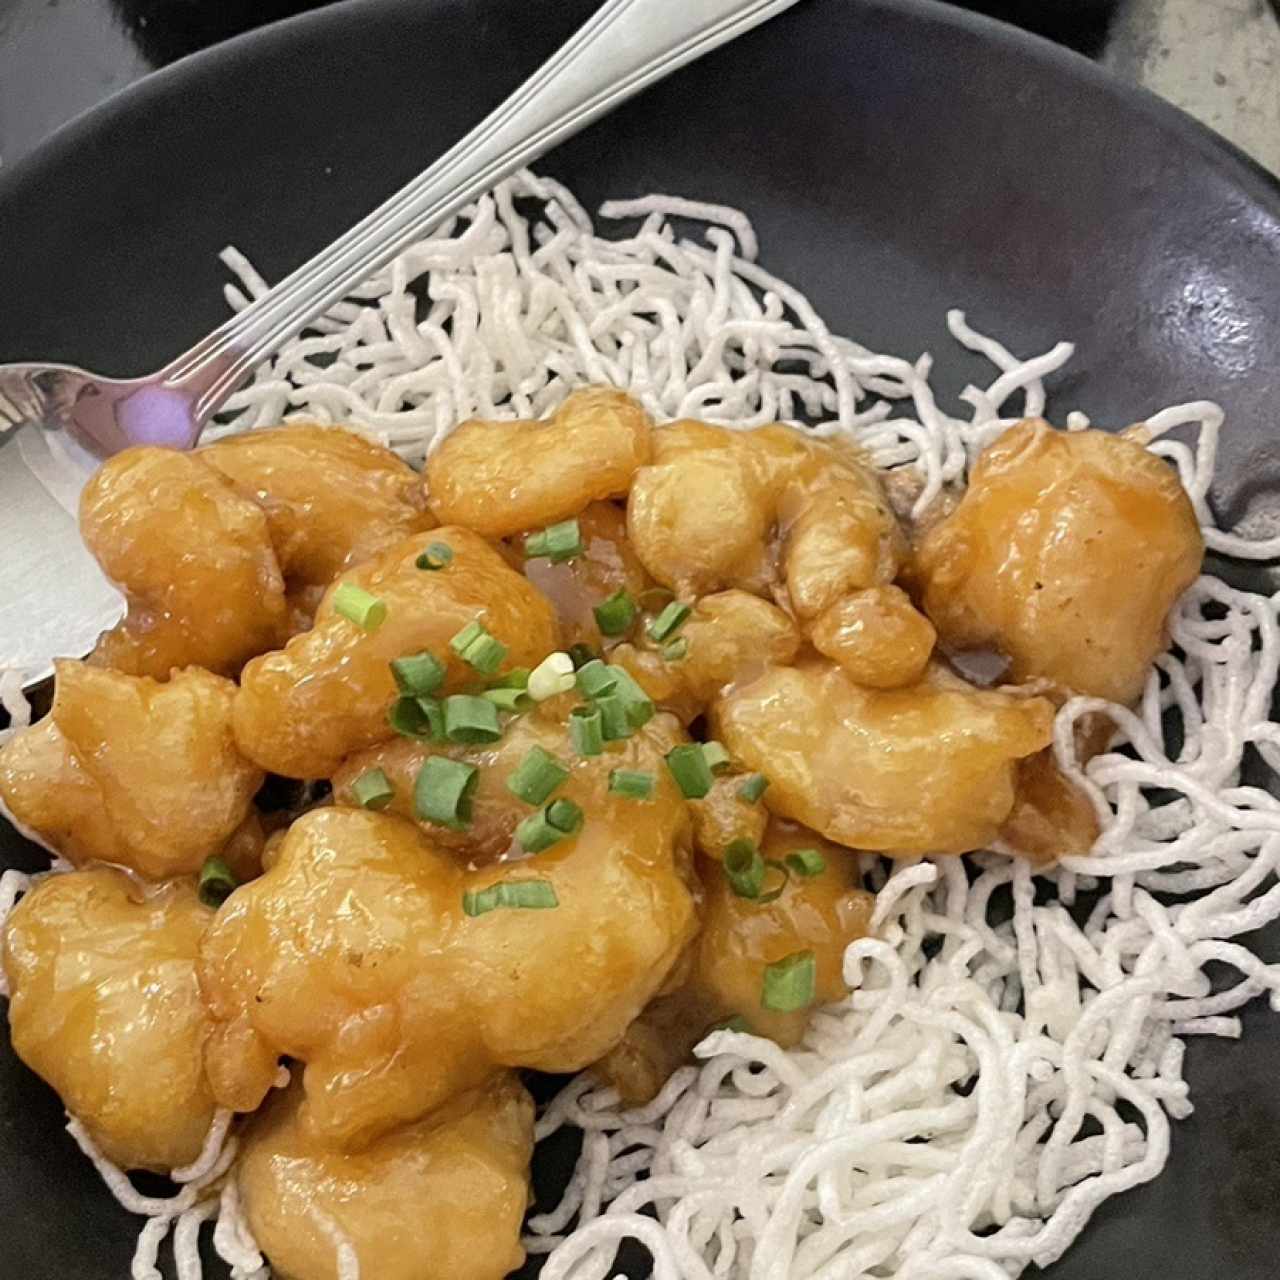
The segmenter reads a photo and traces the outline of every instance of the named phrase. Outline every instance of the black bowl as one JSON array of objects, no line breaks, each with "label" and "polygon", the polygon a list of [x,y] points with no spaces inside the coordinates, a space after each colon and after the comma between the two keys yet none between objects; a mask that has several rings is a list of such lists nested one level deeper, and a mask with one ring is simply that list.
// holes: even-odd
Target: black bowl
[{"label": "black bowl", "polygon": [[[1122,423],[1185,397],[1215,397],[1229,414],[1214,502],[1229,521],[1267,507],[1280,479],[1280,191],[1273,179],[1186,117],[1065,52],[1008,28],[925,0],[813,0],[670,80],[550,156],[544,165],[587,201],[666,190],[741,206],[754,218],[770,268],[802,286],[832,325],[882,351],[935,353],[941,389],[956,392],[976,368],[946,337],[944,311],[955,304],[1027,353],[1067,336],[1079,344],[1076,360],[1054,383],[1058,407],[1082,407],[1099,423]],[[354,0],[258,32],[170,67],[61,130],[43,149],[0,178],[0,360],[40,355],[126,374],[156,366],[223,317],[217,250],[234,241],[272,278],[298,263],[438,154],[542,60],[592,9],[591,0]],[[1109,1203],[1053,1274],[1056,1280],[1197,1280],[1225,1268],[1240,1280],[1274,1278],[1280,1200],[1280,1022],[1254,1009],[1243,1045],[1192,1046],[1189,1072],[1198,1113],[1176,1128],[1171,1166],[1157,1182]],[[17,1063],[0,1047],[0,1213],[4,1275],[113,1280],[125,1275],[137,1223],[116,1207],[62,1131],[55,1097]],[[0,829],[3,861],[34,866],[39,859],[11,830]],[[1276,932],[1251,940],[1271,959],[1280,954]],[[1232,570],[1241,583],[1268,582],[1264,570]]]}]

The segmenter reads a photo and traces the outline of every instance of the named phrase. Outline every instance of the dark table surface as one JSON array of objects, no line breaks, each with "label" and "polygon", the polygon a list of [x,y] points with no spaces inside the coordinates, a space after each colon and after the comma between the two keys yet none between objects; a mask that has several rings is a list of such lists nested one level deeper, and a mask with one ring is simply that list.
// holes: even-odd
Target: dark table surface
[{"label": "dark table surface", "polygon": [[[10,165],[41,142],[54,128],[160,65],[262,23],[320,6],[328,0],[0,0],[0,164]],[[1103,49],[1109,19],[1119,0],[969,0],[966,7],[1011,20],[1092,55]]]}]

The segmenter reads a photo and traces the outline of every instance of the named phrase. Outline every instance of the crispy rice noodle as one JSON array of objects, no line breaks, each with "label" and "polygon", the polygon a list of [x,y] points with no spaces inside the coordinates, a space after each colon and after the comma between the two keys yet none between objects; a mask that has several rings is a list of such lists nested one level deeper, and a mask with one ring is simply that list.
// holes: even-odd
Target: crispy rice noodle
[{"label": "crispy rice noodle", "polygon": [[[526,1248],[546,1257],[543,1280],[605,1280],[620,1240],[633,1237],[653,1255],[655,1280],[1007,1279],[1060,1256],[1104,1199],[1158,1175],[1169,1154],[1169,1121],[1192,1111],[1182,1067],[1187,1036],[1240,1036],[1239,1008],[1262,993],[1280,1010],[1280,972],[1231,940],[1280,916],[1280,801],[1263,788],[1280,769],[1280,727],[1269,718],[1278,664],[1277,601],[1201,577],[1172,616],[1173,651],[1159,659],[1136,711],[1077,697],[1060,711],[1054,745],[1060,764],[1091,796],[1105,827],[1095,850],[1041,874],[998,853],[896,864],[865,858],[868,882],[879,891],[875,936],[851,945],[844,964],[851,996],[816,1015],[804,1045],[793,1051],[726,1029],[710,1036],[649,1107],[623,1111],[615,1094],[584,1074],[551,1103],[537,1124],[539,1140],[567,1125],[583,1130],[582,1154],[561,1202],[529,1219]],[[921,510],[1016,418],[1044,410],[1044,380],[1072,356],[1070,344],[1024,359],[950,312],[952,337],[996,366],[991,385],[964,390],[968,418],[943,412],[929,387],[930,358],[884,356],[829,331],[801,293],[756,266],[756,238],[745,216],[733,210],[664,196],[610,203],[600,216],[627,220],[620,238],[602,237],[569,191],[524,172],[403,255],[258,370],[213,435],[294,419],[351,423],[418,463],[460,418],[546,415],[580,382],[608,382],[631,391],[660,420],[692,415],[742,429],[783,418],[855,440],[882,466],[916,468]],[[198,1280],[200,1224],[215,1217],[214,1246],[238,1280],[266,1275],[227,1169],[236,1143],[221,1117],[193,1177],[170,1201],[144,1199],[69,1126],[123,1205],[147,1217],[133,1267],[134,1280],[155,1277],[158,1248],[172,1229],[179,1280]],[[1145,440],[1178,469],[1214,551],[1255,560],[1280,555],[1280,537],[1254,541],[1217,529],[1207,501],[1223,414],[1210,403],[1171,407],[1146,419]],[[1099,712],[1115,723],[1114,746],[1082,768],[1072,752],[1075,721]],[[267,287],[242,254],[227,249],[232,307]],[[358,1280],[354,1248],[335,1233],[335,1263],[342,1280]],[[0,694],[15,723],[23,722],[21,690],[10,677]],[[9,872],[0,883],[0,911],[27,883]]]}]

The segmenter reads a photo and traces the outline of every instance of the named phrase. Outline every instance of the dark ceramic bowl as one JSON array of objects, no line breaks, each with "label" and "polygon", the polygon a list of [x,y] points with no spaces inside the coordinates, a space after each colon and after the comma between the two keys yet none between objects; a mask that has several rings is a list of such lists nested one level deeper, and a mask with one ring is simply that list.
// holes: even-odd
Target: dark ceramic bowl
[{"label": "dark ceramic bowl", "polygon": [[[803,287],[830,323],[881,351],[935,353],[942,389],[959,390],[976,369],[945,336],[944,311],[955,304],[1026,352],[1068,336],[1080,345],[1069,372],[1054,381],[1058,407],[1082,406],[1098,423],[1125,423],[1158,406],[1201,395],[1222,401],[1229,419],[1214,502],[1229,521],[1275,500],[1280,474],[1280,190],[1272,179],[1189,119],[1061,50],[1003,26],[924,0],[812,0],[669,81],[551,155],[544,166],[592,203],[661,189],[740,206],[754,218],[769,267]],[[440,152],[540,62],[592,9],[591,0],[352,0],[252,34],[160,72],[62,131],[0,180],[0,360],[41,355],[126,374],[154,367],[223,317],[218,249],[234,241],[272,278],[309,255]],[[1158,1181],[1108,1203],[1054,1274],[1055,1280],[1200,1280],[1225,1270],[1237,1280],[1274,1280],[1280,1211],[1280,1021],[1255,1008],[1242,1044],[1192,1045],[1189,1070],[1198,1112],[1176,1128],[1171,1166]],[[115,1280],[125,1276],[137,1223],[118,1209],[64,1134],[57,1099],[13,1060],[0,1046],[0,1275]],[[38,855],[11,831],[0,829],[0,858],[15,865],[38,866]],[[540,1158],[538,1180],[545,1187],[569,1154],[563,1147]],[[1248,941],[1275,960],[1280,944],[1274,932]],[[1235,571],[1236,579],[1259,584],[1264,571]]]}]

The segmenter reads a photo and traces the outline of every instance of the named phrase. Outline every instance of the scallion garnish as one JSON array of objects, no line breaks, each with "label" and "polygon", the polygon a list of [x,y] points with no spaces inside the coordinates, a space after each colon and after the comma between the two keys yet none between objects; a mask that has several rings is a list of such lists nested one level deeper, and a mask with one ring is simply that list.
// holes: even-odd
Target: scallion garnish
[{"label": "scallion garnish", "polygon": [[626,669],[620,666],[610,668],[616,673],[617,683],[614,693],[624,701],[628,718],[633,728],[638,729],[644,726],[656,712],[655,704]]},{"label": "scallion garnish", "polygon": [[387,808],[395,794],[394,788],[383,769],[375,768],[362,773],[354,782],[351,788],[353,796],[360,807],[372,810],[381,810]]},{"label": "scallion garnish", "polygon": [[414,790],[414,810],[419,819],[461,831],[470,823],[472,814],[472,801],[479,777],[479,769],[475,766],[441,756],[432,756],[427,759],[418,774]]},{"label": "scallion garnish", "polygon": [[758,802],[769,785],[769,781],[763,774],[757,773],[748,776],[738,788],[737,795],[749,803],[754,803]]},{"label": "scallion garnish", "polygon": [[574,669],[578,670],[592,661],[596,660],[600,656],[591,645],[579,642],[571,645],[568,650]]},{"label": "scallion garnish", "polygon": [[598,658],[594,658],[577,670],[576,681],[579,688],[588,698],[598,698],[614,692],[618,684],[618,668],[610,666]]},{"label": "scallion garnish", "polygon": [[495,673],[507,654],[507,648],[486,630],[482,623],[474,620],[457,633],[449,642],[453,651],[473,668],[482,674],[491,675]]},{"label": "scallion garnish", "polygon": [[452,548],[443,542],[434,542],[429,545],[423,553],[418,556],[415,562],[417,568],[421,570],[436,571],[444,569],[452,560],[454,556]]},{"label": "scallion garnish", "polygon": [[741,838],[731,842],[725,850],[722,865],[727,880],[736,896],[748,899],[757,899],[762,889],[766,870],[765,861],[755,843],[749,839]]},{"label": "scallion garnish", "polygon": [[816,959],[813,950],[802,950],[765,967],[761,995],[761,1007],[780,1012],[796,1012],[809,1007],[814,1001],[816,990]]},{"label": "scallion garnish", "polygon": [[443,702],[445,735],[450,742],[465,744],[491,743],[501,738],[501,729],[496,706],[482,696],[460,694],[447,697]]},{"label": "scallion garnish", "polygon": [[635,731],[628,714],[628,703],[617,693],[595,699],[594,705],[600,713],[603,737],[605,741],[619,741],[630,737]]},{"label": "scallion garnish", "polygon": [[539,532],[526,536],[524,550],[526,558],[546,558],[555,563],[571,560],[582,553],[583,548],[579,524],[576,517],[550,525]]},{"label": "scallion garnish", "polygon": [[446,667],[432,654],[426,651],[394,660],[389,664],[395,681],[402,694],[417,696],[427,696],[435,693],[443,683],[446,675]]},{"label": "scallion garnish", "polygon": [[509,712],[519,712],[525,710],[532,705],[532,700],[524,690],[516,688],[503,688],[499,687],[484,691],[480,696],[502,710]]},{"label": "scallion garnish", "polygon": [[706,796],[712,787],[713,777],[700,744],[692,743],[675,747],[666,754],[665,762],[685,798],[696,799]]},{"label": "scallion garnish", "polygon": [[367,632],[375,632],[387,618],[387,607],[384,601],[352,582],[344,582],[337,587],[332,600],[334,610]]},{"label": "scallion garnish", "polygon": [[388,720],[392,728],[401,735],[418,740],[444,741],[444,722],[442,709],[438,699],[403,695],[393,704],[388,714]]},{"label": "scallion garnish", "polygon": [[535,745],[528,751],[518,767],[506,780],[507,789],[526,803],[537,806],[546,802],[552,794],[569,776],[570,771],[553,756],[540,746]]},{"label": "scallion garnish", "polygon": [[785,863],[796,875],[807,878],[822,874],[826,868],[826,863],[821,853],[815,848],[801,848],[793,851],[786,856]]},{"label": "scallion garnish", "polygon": [[583,757],[599,756],[603,750],[604,738],[602,713],[598,707],[575,707],[570,713],[569,722],[570,739],[575,753]]},{"label": "scallion garnish", "polygon": [[531,671],[527,668],[513,668],[496,679],[491,683],[490,688],[495,689],[508,689],[527,690]]},{"label": "scallion garnish", "polygon": [[719,741],[712,740],[702,744],[703,754],[712,773],[717,774],[725,772],[731,765],[732,759],[728,751]]},{"label": "scallion garnish", "polygon": [[559,903],[553,884],[546,880],[516,880],[498,883],[482,890],[469,890],[464,892],[462,904],[465,915],[475,917],[499,908],[520,909],[548,909],[557,907]]},{"label": "scallion garnish", "polygon": [[679,662],[687,656],[689,651],[688,639],[679,636],[677,639],[664,645],[661,651],[662,658],[669,663]]},{"label": "scallion garnish", "polygon": [[522,849],[531,854],[544,851],[578,830],[582,823],[583,815],[581,808],[570,800],[560,799],[553,802],[544,809],[521,822],[516,831],[516,838]]},{"label": "scallion garnish", "polygon": [[652,797],[655,785],[655,778],[653,773],[616,769],[609,774],[608,791],[633,799],[646,800]]},{"label": "scallion garnish", "polygon": [[200,901],[206,905],[215,909],[219,908],[238,886],[238,880],[225,860],[220,857],[214,856],[205,860],[199,875],[197,890]]},{"label": "scallion garnish", "polygon": [[672,639],[677,631],[681,628],[691,613],[691,606],[673,599],[649,625],[648,632],[651,639],[659,643]]},{"label": "scallion garnish", "polygon": [[625,634],[633,622],[637,612],[637,605],[625,590],[620,590],[592,609],[601,634],[612,637]]},{"label": "scallion garnish", "polygon": [[574,664],[568,653],[554,652],[546,657],[530,674],[527,685],[529,696],[536,702],[541,702],[559,694],[572,691],[575,687]]}]

